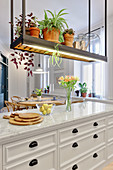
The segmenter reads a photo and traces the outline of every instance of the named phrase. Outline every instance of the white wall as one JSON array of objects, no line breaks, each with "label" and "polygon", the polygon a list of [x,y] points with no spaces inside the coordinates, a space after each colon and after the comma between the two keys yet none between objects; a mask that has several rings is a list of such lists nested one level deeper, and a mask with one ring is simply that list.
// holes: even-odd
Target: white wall
[{"label": "white wall", "polygon": [[105,65],[105,97],[111,99],[113,99],[113,16],[109,18],[108,19],[108,46],[107,48],[108,52],[107,57],[108,55],[108,61]]},{"label": "white wall", "polygon": [[8,80],[9,86],[9,90],[8,88],[9,96],[9,100],[11,96],[16,95],[22,97],[26,97],[27,95],[27,75],[25,70],[24,72],[23,65],[19,66],[19,69],[16,69],[15,65],[9,60],[9,71],[8,69],[9,73],[7,74],[9,74],[8,78],[9,82]]}]

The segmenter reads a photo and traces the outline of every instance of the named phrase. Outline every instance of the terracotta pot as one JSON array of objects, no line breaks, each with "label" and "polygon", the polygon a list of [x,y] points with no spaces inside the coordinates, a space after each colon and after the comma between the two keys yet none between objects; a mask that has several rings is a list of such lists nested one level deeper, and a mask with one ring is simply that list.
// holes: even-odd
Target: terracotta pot
[{"label": "terracotta pot", "polygon": [[91,93],[89,93],[88,97],[91,97]]},{"label": "terracotta pot", "polygon": [[40,29],[36,27],[31,27],[29,28],[30,32],[30,35],[34,37],[39,38]]},{"label": "terracotta pot", "polygon": [[87,93],[82,93],[82,97],[86,97]]},{"label": "terracotta pot", "polygon": [[25,29],[26,35],[30,35],[30,31],[28,27],[25,27]]},{"label": "terracotta pot", "polygon": [[70,34],[66,33],[65,35],[64,33],[64,42],[66,46],[73,47],[74,34]]},{"label": "terracotta pot", "polygon": [[46,40],[58,43],[59,41],[59,39],[60,31],[54,28],[53,29],[48,31],[48,29],[46,28],[44,29],[43,30],[43,38]]}]

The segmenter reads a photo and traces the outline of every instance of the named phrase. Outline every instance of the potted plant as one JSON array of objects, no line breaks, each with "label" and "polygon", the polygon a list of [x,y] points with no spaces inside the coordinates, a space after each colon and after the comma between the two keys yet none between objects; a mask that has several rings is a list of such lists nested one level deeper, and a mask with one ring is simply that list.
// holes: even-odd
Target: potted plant
[{"label": "potted plant", "polygon": [[74,33],[73,29],[72,28],[70,29],[66,29],[63,33],[64,39],[64,43],[66,46],[73,47]]},{"label": "potted plant", "polygon": [[30,15],[26,15],[30,17],[31,17],[28,21],[30,22],[28,23],[30,28],[29,27],[30,33],[30,35],[34,37],[39,38],[40,30],[38,27],[38,19],[35,15],[34,17],[32,12]]},{"label": "potted plant", "polygon": [[[39,37],[40,29],[38,27],[38,21],[36,16],[34,16],[32,12],[31,13],[27,15],[27,18],[25,15],[25,31],[27,35],[36,36],[38,39]],[[23,22],[22,24],[23,17],[22,19],[22,15],[22,14],[18,16],[20,17],[15,17],[15,26],[17,26],[13,28],[15,28],[15,40],[20,37],[20,36],[22,33],[22,26]],[[11,22],[8,23],[13,24]]]},{"label": "potted plant", "polygon": [[84,81],[83,85],[82,83],[79,83],[79,85],[81,89],[80,88],[81,95],[82,97],[86,97],[87,91],[87,85]]},{"label": "potted plant", "polygon": [[40,100],[41,100],[42,90],[43,89],[37,89],[37,87],[35,92],[37,95],[37,99]]},{"label": "potted plant", "polygon": [[47,91],[49,94],[49,86],[47,86]]},{"label": "potted plant", "polygon": [[[56,12],[56,10],[53,14],[50,10],[45,10],[47,11],[44,10],[45,15],[44,16],[44,20],[40,21],[37,22],[40,24],[40,29],[41,29],[43,34],[43,38],[46,40],[51,41],[58,43],[59,42],[59,38],[60,32],[64,30],[64,24],[68,27],[67,23],[65,19],[60,16],[64,15],[69,13],[64,13],[63,11],[67,9],[63,9],[59,11],[57,15]],[[48,19],[47,12],[51,14],[51,15],[53,17],[49,18]]]}]

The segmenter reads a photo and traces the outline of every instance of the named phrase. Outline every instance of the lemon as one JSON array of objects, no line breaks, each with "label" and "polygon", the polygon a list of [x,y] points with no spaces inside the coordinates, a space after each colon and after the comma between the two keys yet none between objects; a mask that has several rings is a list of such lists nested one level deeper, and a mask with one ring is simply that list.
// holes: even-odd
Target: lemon
[{"label": "lemon", "polygon": [[45,109],[42,113],[44,114],[42,115],[47,115],[45,114],[47,113]]},{"label": "lemon", "polygon": [[42,105],[41,109],[43,113],[44,110],[44,107]]},{"label": "lemon", "polygon": [[49,104],[49,106],[48,104],[49,108],[52,108],[53,104]]},{"label": "lemon", "polygon": [[47,114],[50,114],[51,113],[51,109],[49,107],[47,110]]},{"label": "lemon", "polygon": [[44,109],[47,110],[48,108],[48,104],[43,104]]}]

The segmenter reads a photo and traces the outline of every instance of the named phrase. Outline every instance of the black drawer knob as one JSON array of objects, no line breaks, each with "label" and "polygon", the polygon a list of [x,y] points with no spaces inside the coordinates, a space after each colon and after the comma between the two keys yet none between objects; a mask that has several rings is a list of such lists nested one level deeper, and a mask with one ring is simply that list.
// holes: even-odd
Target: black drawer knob
[{"label": "black drawer knob", "polygon": [[78,169],[78,166],[75,164],[72,168],[72,170],[74,170]]},{"label": "black drawer knob", "polygon": [[30,143],[29,146],[30,148],[34,148],[34,147],[38,146],[38,145],[37,141],[34,141]]},{"label": "black drawer knob", "polygon": [[94,122],[93,126],[98,126],[98,123],[96,122]]},{"label": "black drawer knob", "polygon": [[74,148],[78,147],[78,145],[75,141],[75,143],[73,143],[72,147]]},{"label": "black drawer knob", "polygon": [[92,137],[96,139],[97,137],[98,139],[98,135],[96,134]]},{"label": "black drawer knob", "polygon": [[94,153],[93,158],[97,158],[98,156],[98,154],[96,153]]},{"label": "black drawer knob", "polygon": [[72,133],[78,133],[78,131],[75,127],[75,129],[73,129]]},{"label": "black drawer knob", "polygon": [[33,166],[38,164],[38,160],[37,159],[33,159],[29,164],[29,166]]}]

